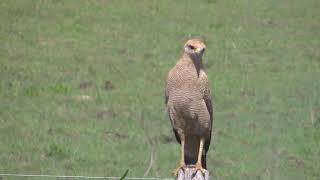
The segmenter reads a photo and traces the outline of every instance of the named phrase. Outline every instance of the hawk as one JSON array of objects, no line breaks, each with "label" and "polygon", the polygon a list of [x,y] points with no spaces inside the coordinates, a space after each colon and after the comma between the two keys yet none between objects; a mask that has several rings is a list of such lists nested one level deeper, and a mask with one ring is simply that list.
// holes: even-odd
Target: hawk
[{"label": "hawk", "polygon": [[167,73],[165,92],[165,100],[167,111],[176,139],[181,145],[181,157],[179,167],[174,171],[174,175],[177,176],[178,171],[182,168],[186,166],[195,168],[195,171],[200,170],[204,173],[204,169],[206,169],[206,155],[210,145],[213,116],[213,110],[209,86],[208,78],[203,68],[202,59],[206,46],[202,40],[197,38],[192,38],[187,41],[184,46],[184,51],[181,57],[173,68]]}]

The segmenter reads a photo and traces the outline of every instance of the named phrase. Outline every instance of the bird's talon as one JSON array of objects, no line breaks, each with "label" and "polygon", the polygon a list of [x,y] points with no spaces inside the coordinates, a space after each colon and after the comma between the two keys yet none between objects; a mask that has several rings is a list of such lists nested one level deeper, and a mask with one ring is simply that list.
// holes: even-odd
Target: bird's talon
[{"label": "bird's talon", "polygon": [[185,164],[181,164],[183,165],[178,166],[173,172],[174,177],[177,177],[178,176],[178,172],[181,170],[184,170]]},{"label": "bird's talon", "polygon": [[198,169],[199,170],[203,173],[201,174],[205,174],[206,169],[203,168],[201,164],[197,164],[192,166],[193,170],[193,173],[197,173]]}]

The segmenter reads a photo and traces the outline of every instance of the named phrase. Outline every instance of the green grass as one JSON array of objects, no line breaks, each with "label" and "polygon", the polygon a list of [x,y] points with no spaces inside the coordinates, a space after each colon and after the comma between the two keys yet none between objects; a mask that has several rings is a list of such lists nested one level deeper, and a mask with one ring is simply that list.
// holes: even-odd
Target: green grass
[{"label": "green grass", "polygon": [[[287,1],[203,0],[199,1],[115,0],[70,1],[56,0],[1,0],[0,8],[0,172],[38,173],[45,174],[105,176],[121,176],[129,168],[128,177],[141,177],[149,165],[151,150],[154,149],[154,163],[147,177],[170,177],[178,161],[179,147],[173,139],[170,124],[164,109],[164,81],[166,73],[180,56],[183,42],[190,36],[203,36],[208,44],[204,61],[213,91],[216,110],[215,117],[215,137],[210,148],[208,160],[209,171],[218,179],[260,179],[264,180],[319,179],[320,175],[320,21],[320,2],[316,0],[301,1],[297,0]],[[91,96],[89,100],[78,99],[82,95]],[[3,179],[22,179],[18,178],[3,177]]]}]

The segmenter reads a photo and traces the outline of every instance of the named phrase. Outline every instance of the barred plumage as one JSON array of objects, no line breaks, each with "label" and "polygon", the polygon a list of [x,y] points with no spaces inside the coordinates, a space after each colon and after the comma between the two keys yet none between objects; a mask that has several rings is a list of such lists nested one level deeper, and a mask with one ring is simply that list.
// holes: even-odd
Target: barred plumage
[{"label": "barred plumage", "polygon": [[[202,63],[202,56],[206,47],[204,43],[199,39],[189,39],[184,46],[184,53],[173,68],[168,73],[166,81],[166,88],[165,92],[167,111],[177,140],[181,145],[181,158],[179,167],[175,170],[175,175],[180,168],[187,165],[187,166],[194,165],[196,169],[203,170],[206,166],[206,154],[209,148],[211,137],[213,115],[213,111],[208,80],[206,73],[204,71]],[[198,151],[202,151],[201,155]],[[204,145],[204,152],[202,149]]]}]

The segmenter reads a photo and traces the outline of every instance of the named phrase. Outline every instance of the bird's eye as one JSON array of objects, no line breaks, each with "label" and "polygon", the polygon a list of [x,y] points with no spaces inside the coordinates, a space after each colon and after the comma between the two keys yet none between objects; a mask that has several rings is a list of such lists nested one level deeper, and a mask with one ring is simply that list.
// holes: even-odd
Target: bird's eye
[{"label": "bird's eye", "polygon": [[188,45],[189,49],[193,50],[197,49],[193,46],[191,45]]}]

